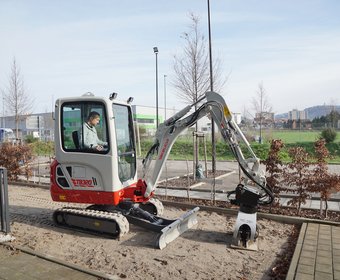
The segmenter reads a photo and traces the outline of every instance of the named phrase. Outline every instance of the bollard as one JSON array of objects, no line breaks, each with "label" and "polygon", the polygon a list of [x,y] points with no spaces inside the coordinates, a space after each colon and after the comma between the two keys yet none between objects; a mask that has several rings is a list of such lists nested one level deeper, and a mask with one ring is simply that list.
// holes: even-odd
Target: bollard
[{"label": "bollard", "polygon": [[0,232],[4,232],[5,234],[9,234],[10,232],[9,210],[8,195],[7,171],[7,169],[3,167],[0,167]]}]

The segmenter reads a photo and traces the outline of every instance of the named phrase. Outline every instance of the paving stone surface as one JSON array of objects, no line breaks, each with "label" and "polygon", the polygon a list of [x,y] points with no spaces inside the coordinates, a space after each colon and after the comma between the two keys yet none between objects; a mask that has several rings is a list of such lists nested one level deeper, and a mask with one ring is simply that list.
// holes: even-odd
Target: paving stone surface
[{"label": "paving stone surface", "polygon": [[301,229],[300,234],[292,261],[287,276],[286,280],[299,279],[310,279],[321,280],[325,279],[336,280],[340,280],[340,227],[332,225],[328,225],[313,223],[304,223]]},{"label": "paving stone surface", "polygon": [[29,254],[23,252],[18,250],[13,251],[8,249],[0,244],[0,280],[16,280],[20,279],[31,280],[37,280],[56,279],[61,280],[65,279],[80,280],[93,280],[98,279],[98,277],[57,263]]}]

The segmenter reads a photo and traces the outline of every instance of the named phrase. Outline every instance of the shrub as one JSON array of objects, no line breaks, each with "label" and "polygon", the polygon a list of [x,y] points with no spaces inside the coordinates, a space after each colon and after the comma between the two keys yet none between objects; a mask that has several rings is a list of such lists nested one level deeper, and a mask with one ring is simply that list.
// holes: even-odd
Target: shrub
[{"label": "shrub", "polygon": [[26,175],[26,177],[30,176],[32,172],[29,163],[33,160],[32,153],[32,149],[27,145],[14,145],[10,143],[3,143],[0,147],[0,166],[6,167],[8,174],[8,180],[17,180],[19,175],[22,174]]},{"label": "shrub", "polygon": [[325,139],[326,143],[329,143],[334,142],[335,138],[336,140],[337,133],[335,129],[333,128],[328,128],[324,129],[321,133],[321,138]]},{"label": "shrub", "polygon": [[328,204],[328,200],[330,199],[331,193],[340,190],[340,176],[338,175],[329,173],[327,162],[327,158],[331,156],[325,144],[325,139],[320,139],[314,143],[316,160],[316,164],[313,170],[313,174],[310,178],[311,183],[310,184],[310,190],[320,194],[320,217],[323,213],[323,201],[325,205],[325,218],[327,218]]},{"label": "shrub", "polygon": [[282,154],[280,153],[284,146],[282,140],[278,139],[276,140],[272,140],[270,146],[270,148],[268,156],[265,160],[261,161],[261,163],[265,164],[266,168],[267,176],[266,175],[267,183],[272,190],[274,194],[275,199],[274,206],[279,206],[280,193],[283,189],[281,185],[282,181],[283,163],[280,156]]},{"label": "shrub", "polygon": [[49,156],[54,154],[54,142],[49,141],[47,142],[37,141],[29,144],[30,148],[31,147],[33,155],[44,155]]},{"label": "shrub", "polygon": [[25,142],[29,144],[30,143],[37,142],[38,140],[39,139],[32,136],[34,135],[27,135],[25,138]]},{"label": "shrub", "polygon": [[292,199],[287,202],[288,205],[296,206],[297,214],[300,215],[301,209],[302,204],[305,204],[307,199],[310,197],[309,190],[310,177],[312,176],[312,171],[310,168],[311,164],[309,159],[309,155],[304,148],[300,147],[295,147],[290,149],[289,150],[289,154],[292,160],[291,162],[287,164],[288,169],[283,169],[284,184],[290,187],[290,192],[297,194]]}]

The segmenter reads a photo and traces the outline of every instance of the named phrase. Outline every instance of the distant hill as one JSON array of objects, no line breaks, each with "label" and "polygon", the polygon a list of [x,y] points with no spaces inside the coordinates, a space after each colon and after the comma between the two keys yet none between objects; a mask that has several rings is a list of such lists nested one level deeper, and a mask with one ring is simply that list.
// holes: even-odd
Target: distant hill
[{"label": "distant hill", "polygon": [[275,114],[275,119],[287,119],[288,117],[288,113],[283,113],[279,114]]},{"label": "distant hill", "polygon": [[[315,119],[313,118],[324,116],[330,113],[332,111],[330,110],[335,110],[339,112],[340,114],[340,105],[319,105],[315,106],[304,109],[307,113],[308,118],[311,120]],[[275,119],[288,118],[288,113],[284,113],[280,114],[276,114],[275,116]]]},{"label": "distant hill", "polygon": [[307,115],[310,120],[313,120],[314,118],[324,116],[328,114],[333,110],[335,110],[339,112],[340,114],[340,105],[320,105],[311,107],[305,109],[306,112],[307,110]]}]

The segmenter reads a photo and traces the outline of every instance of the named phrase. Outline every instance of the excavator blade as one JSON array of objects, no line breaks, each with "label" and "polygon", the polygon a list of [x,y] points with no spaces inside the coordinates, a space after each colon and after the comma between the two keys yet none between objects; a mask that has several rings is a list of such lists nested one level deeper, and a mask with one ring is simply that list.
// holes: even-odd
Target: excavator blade
[{"label": "excavator blade", "polygon": [[198,223],[197,218],[197,213],[199,209],[199,207],[197,207],[187,212],[177,219],[172,222],[172,223],[163,228],[158,236],[156,246],[160,249],[162,249],[166,247],[169,243],[173,241],[183,233],[194,226]]}]

